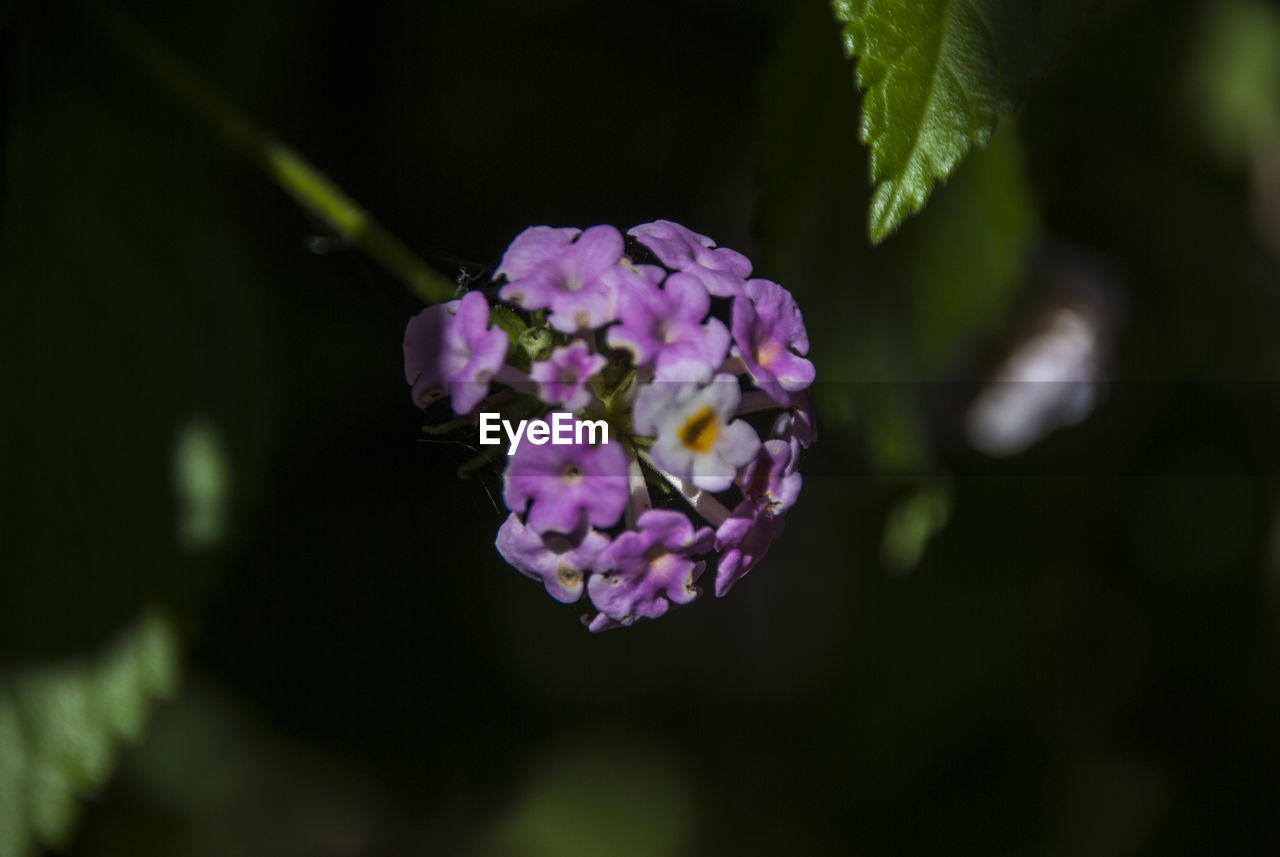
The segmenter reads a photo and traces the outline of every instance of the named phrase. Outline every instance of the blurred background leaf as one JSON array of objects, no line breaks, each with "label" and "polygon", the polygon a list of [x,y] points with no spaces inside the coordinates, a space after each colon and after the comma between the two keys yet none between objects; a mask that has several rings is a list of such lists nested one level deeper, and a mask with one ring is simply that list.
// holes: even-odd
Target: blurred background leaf
[{"label": "blurred background leaf", "polygon": [[529,857],[586,857],[606,852],[624,857],[665,857],[688,853],[696,808],[693,791],[677,759],[643,738],[587,734],[550,742],[530,776],[524,792],[495,825],[480,853]]},{"label": "blurred background leaf", "polygon": [[1252,0],[1232,0],[1206,7],[1187,73],[1187,90],[1192,108],[1186,117],[1215,155],[1228,164],[1237,166],[1280,137],[1280,12],[1273,5]]},{"label": "blurred background leaf", "polygon": [[[220,439],[221,464],[226,537],[233,536],[253,504],[277,417],[275,361],[270,338],[271,277],[241,238],[245,227],[228,209],[234,195],[223,177],[252,175],[180,115],[159,115],[147,107],[149,91],[128,74],[97,74],[110,55],[92,26],[69,7],[19,6],[26,26],[10,31],[10,109],[0,247],[0,347],[12,415],[5,425],[4,485],[15,502],[0,523],[7,564],[6,597],[0,601],[0,650],[6,658],[76,651],[101,640],[149,599],[159,598],[182,610],[199,604],[214,585],[211,557],[186,549],[175,510],[175,447],[193,420]],[[192,152],[212,159],[211,169],[191,169]]]},{"label": "blurred background leaf", "polygon": [[139,738],[154,700],[172,695],[176,685],[179,654],[175,632],[169,620],[153,610],[135,622],[103,650],[87,658],[68,658],[0,673],[0,854],[10,857],[38,854],[45,848],[66,849],[75,830],[80,800],[100,790],[113,771],[118,744]]}]

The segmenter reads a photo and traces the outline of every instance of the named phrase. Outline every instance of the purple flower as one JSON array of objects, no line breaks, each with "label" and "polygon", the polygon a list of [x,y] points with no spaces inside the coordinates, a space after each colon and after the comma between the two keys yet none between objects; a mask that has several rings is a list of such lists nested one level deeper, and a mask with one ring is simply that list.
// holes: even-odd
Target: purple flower
[{"label": "purple flower", "polygon": [[[405,374],[420,407],[448,393],[455,412],[468,418],[425,429],[443,434],[454,424],[480,422],[480,444],[510,442],[501,492],[509,514],[497,533],[494,546],[507,562],[566,604],[587,595],[595,610],[585,620],[593,633],[658,617],[699,597],[698,580],[715,563],[715,593],[720,597],[765,556],[803,485],[797,466],[803,450],[817,438],[807,388],[815,378],[804,323],[791,293],[769,280],[753,279],[747,258],[675,223],[657,220],[629,231],[663,264],[636,264],[626,254],[622,235],[614,227],[525,229],[508,247],[495,276],[502,283],[492,301],[517,304],[498,310],[479,292],[424,310],[409,322],[404,339]],[[653,486],[663,486],[662,508],[654,509]],[[506,364],[511,346],[520,353]],[[754,425],[771,427],[758,437]]]},{"label": "purple flower", "polygon": [[570,535],[551,532],[540,535],[531,528],[524,525],[516,514],[512,513],[499,530],[495,543],[496,548],[504,559],[523,574],[541,581],[550,595],[562,603],[571,603],[578,600],[583,592],[587,573],[594,569],[598,556],[610,543],[608,537],[590,528],[582,528]]},{"label": "purple flower", "polygon": [[741,293],[744,279],[751,275],[752,265],[747,258],[729,248],[717,248],[711,239],[670,221],[660,220],[632,228],[628,233],[652,251],[664,265],[676,270],[686,272],[698,278],[704,285],[710,294],[721,297],[732,297]]},{"label": "purple flower", "polygon": [[753,427],[744,421],[733,418],[741,398],[737,379],[729,375],[720,375],[704,387],[691,383],[657,382],[643,388],[636,398],[633,415],[635,430],[656,439],[650,452],[656,463],[681,479],[690,478],[696,487],[709,492],[723,491],[731,485],[739,467],[752,461],[761,445]]},{"label": "purple flower", "polygon": [[790,458],[787,466],[789,471],[797,471],[801,452],[817,440],[813,408],[807,393],[802,391],[790,394],[792,407],[776,416],[770,434],[771,438],[785,441],[790,447]]},{"label": "purple flower", "polygon": [[715,584],[716,597],[722,597],[765,556],[775,537],[781,534],[783,517],[771,514],[763,507],[749,499],[742,501],[729,517],[717,528],[714,549],[723,552],[718,563]]},{"label": "purple flower", "polygon": [[742,470],[737,481],[745,497],[765,509],[769,514],[779,515],[794,505],[802,486],[802,476],[793,469],[793,449],[785,440],[771,439],[762,444],[758,456]]},{"label": "purple flower", "polygon": [[715,537],[709,527],[695,531],[689,519],[678,511],[652,509],[642,513],[637,521],[637,529],[624,532],[599,556],[598,567],[608,571],[593,575],[588,583],[588,592],[592,602],[610,622],[593,623],[592,630],[601,630],[616,624],[627,625],[639,618],[656,618],[666,613],[671,603],[684,604],[695,599],[700,592],[694,584],[705,568],[705,562],[692,560],[691,556],[708,551]]},{"label": "purple flower", "polygon": [[794,299],[786,289],[768,280],[754,279],[746,283],[746,296],[751,300],[735,299],[732,314],[732,330],[736,354],[742,358],[754,381],[783,407],[790,406],[789,393],[805,389],[813,382],[815,374],[813,364],[802,356],[808,352],[809,342],[800,311]]},{"label": "purple flower", "polygon": [[599,225],[588,229],[573,240],[573,230],[533,227],[518,236],[506,253],[496,275],[506,276],[510,281],[499,292],[501,298],[511,301],[528,310],[549,309],[548,322],[552,328],[565,333],[602,326],[613,319],[616,279],[629,277],[644,278],[630,265],[623,266],[623,237],[613,226]]},{"label": "purple flower", "polygon": [[429,307],[410,320],[406,330],[403,349],[404,353],[406,380],[413,385],[412,397],[415,403],[423,408],[446,390],[451,394],[454,413],[469,413],[487,394],[491,377],[503,366],[509,340],[503,330],[488,327],[489,311],[487,300],[480,292],[470,292],[460,300]]},{"label": "purple flower", "polygon": [[539,534],[552,530],[562,533],[572,533],[582,526],[584,520],[593,527],[606,528],[616,524],[628,500],[628,461],[621,445],[615,441],[597,445],[557,444],[547,443],[536,445],[527,438],[510,458],[504,477],[503,500],[511,511],[521,515],[530,502],[528,526]]},{"label": "purple flower", "polygon": [[588,379],[606,366],[609,359],[599,354],[591,354],[585,342],[575,341],[569,345],[555,348],[547,361],[534,362],[530,370],[530,378],[538,384],[538,396],[548,404],[563,404],[568,410],[577,411],[587,408],[593,394],[587,385]]},{"label": "purple flower", "polygon": [[607,330],[607,342],[612,347],[623,348],[631,352],[637,365],[654,364],[656,380],[708,381],[725,360],[730,340],[729,332],[722,322],[713,318],[704,323],[710,308],[710,297],[701,282],[690,274],[676,273],[668,277],[663,287],[638,287],[619,290],[618,313],[621,323]]},{"label": "purple flower", "polygon": [[414,403],[419,407],[424,408],[437,399],[446,395],[440,357],[445,330],[461,302],[456,300],[428,307],[410,319],[405,332],[403,348],[406,381],[412,386],[411,396]]},{"label": "purple flower", "polygon": [[743,493],[743,499],[726,520],[717,528],[715,545],[716,551],[723,551],[717,567],[715,586],[716,597],[721,597],[765,556],[774,539],[781,534],[784,514],[795,502],[801,489],[802,478],[794,469],[794,447],[784,440],[772,439],[763,444],[757,457],[742,470],[737,482]]},{"label": "purple flower", "polygon": [[[807,393],[802,391],[791,394],[791,407],[776,418],[772,428],[772,436],[786,440],[795,448],[797,444],[801,448],[808,448],[817,438],[815,419],[812,404]],[[797,454],[793,452],[792,467],[796,463],[794,459]]]},{"label": "purple flower", "polygon": [[581,230],[573,227],[558,228],[547,226],[534,226],[526,229],[512,241],[505,252],[494,277],[505,277],[510,281],[516,281],[529,275],[551,258],[568,246],[581,234]]}]

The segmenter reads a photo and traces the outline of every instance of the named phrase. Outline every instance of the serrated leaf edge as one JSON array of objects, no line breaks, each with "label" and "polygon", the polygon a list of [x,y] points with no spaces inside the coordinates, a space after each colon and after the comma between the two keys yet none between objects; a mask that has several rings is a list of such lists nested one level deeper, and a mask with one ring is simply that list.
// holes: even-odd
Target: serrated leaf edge
[{"label": "serrated leaf edge", "polygon": [[[913,127],[911,146],[903,159],[899,177],[886,176],[882,156],[878,156],[877,144],[887,131],[887,126],[873,129],[867,108],[867,101],[885,95],[872,92],[882,82],[899,56],[872,59],[885,71],[877,73],[867,69],[869,56],[865,50],[866,32],[860,16],[867,9],[864,1],[854,13],[850,0],[833,0],[832,6],[841,25],[845,54],[855,61],[855,81],[864,94],[863,111],[860,124],[860,140],[869,147],[870,175],[873,191],[868,210],[868,239],[877,246],[893,234],[910,216],[920,211],[931,196],[936,185],[943,184],[974,148],[986,146],[998,122],[997,111],[974,111],[978,114],[989,112],[976,129],[962,138],[942,160],[933,162],[928,176],[918,184],[923,189],[913,195],[911,184],[906,178],[918,156],[925,119],[934,108],[939,77],[944,74],[956,75],[955,70],[941,60],[948,27],[954,26],[955,0],[945,0],[933,55],[928,89]],[[981,31],[988,42],[993,38],[990,28],[975,5],[974,11],[981,21]],[[971,97],[961,80],[956,78],[957,90],[966,101]]]}]

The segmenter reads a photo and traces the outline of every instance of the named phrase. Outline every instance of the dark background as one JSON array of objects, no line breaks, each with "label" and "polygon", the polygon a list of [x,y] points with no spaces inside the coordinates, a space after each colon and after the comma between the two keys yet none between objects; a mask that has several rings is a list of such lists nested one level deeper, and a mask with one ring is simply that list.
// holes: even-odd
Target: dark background
[{"label": "dark background", "polygon": [[[115,778],[86,804],[72,854],[300,854],[653,855],[807,854],[1263,854],[1277,848],[1277,679],[1280,248],[1280,126],[1265,117],[1280,57],[1244,26],[1214,52],[1220,4],[1113,2],[1095,10],[1018,114],[899,234],[874,250],[865,241],[867,178],[851,69],[824,5],[775,2],[588,3],[571,0],[370,4],[230,1],[214,4],[126,3],[127,14],[234,102],[313,162],[447,277],[492,265],[523,227],[676,220],[743,252],[797,295],[813,337],[820,436],[784,537],[727,599],[706,598],[659,621],[596,636],[495,554],[497,473],[459,480],[467,449],[423,440],[403,376],[400,337],[420,304],[396,281],[309,216],[114,43],[85,6],[17,1],[0,13],[3,170],[0,263],[3,483],[0,661],[16,670],[95,649],[150,604],[177,617],[186,648],[181,691],[122,754]],[[965,444],[957,405],[1074,278],[1089,281],[1108,346],[1106,395],[1089,419],[1010,459],[989,459]],[[174,443],[192,421],[213,433],[230,485],[215,534],[197,546],[178,537],[184,502],[174,482]],[[914,529],[913,498],[943,507],[946,526]],[[1233,83],[1216,64],[1245,53],[1262,57]],[[917,534],[894,552],[885,536],[904,527]]]}]

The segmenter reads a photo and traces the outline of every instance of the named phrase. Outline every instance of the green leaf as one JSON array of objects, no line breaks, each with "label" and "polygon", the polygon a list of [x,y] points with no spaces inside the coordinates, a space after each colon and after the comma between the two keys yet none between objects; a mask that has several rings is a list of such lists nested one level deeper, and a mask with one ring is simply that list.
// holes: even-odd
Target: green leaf
[{"label": "green leaf", "polygon": [[1056,52],[1061,36],[1070,29],[1088,0],[833,0],[834,11],[842,26],[846,53],[857,58],[857,81],[864,94],[860,139],[870,146],[871,180],[875,188],[869,207],[869,236],[879,244],[925,204],[937,180],[945,180],[973,147],[985,145],[996,126],[998,114],[1014,110],[1029,81]]},{"label": "green leaf", "polygon": [[146,614],[113,643],[90,659],[70,658],[0,674],[0,857],[21,857],[43,849],[65,847],[73,831],[77,814],[77,797],[90,794],[104,784],[113,769],[118,744],[139,737],[153,700],[172,694],[177,675],[176,637],[170,622],[156,611]]},{"label": "green leaf", "polygon": [[881,560],[887,569],[896,574],[905,574],[914,570],[922,560],[931,539],[943,529],[950,518],[953,505],[952,489],[948,481],[943,480],[922,486],[892,508],[886,521],[881,546]]},{"label": "green leaf", "polygon": [[908,223],[892,244],[875,250],[848,236],[859,228],[868,204],[866,163],[847,156],[858,144],[858,104],[839,45],[826,38],[832,27],[827,3],[801,5],[784,31],[762,84],[759,231],[764,239],[759,269],[796,291],[802,306],[821,305],[822,312],[806,314],[822,379],[813,393],[825,427],[844,434],[843,444],[861,449],[874,469],[884,476],[935,472],[934,451],[919,394],[928,387],[903,382],[934,382],[948,377],[983,348],[1008,313],[1040,231],[1017,124],[1006,121],[985,148],[966,160],[928,216]]}]

